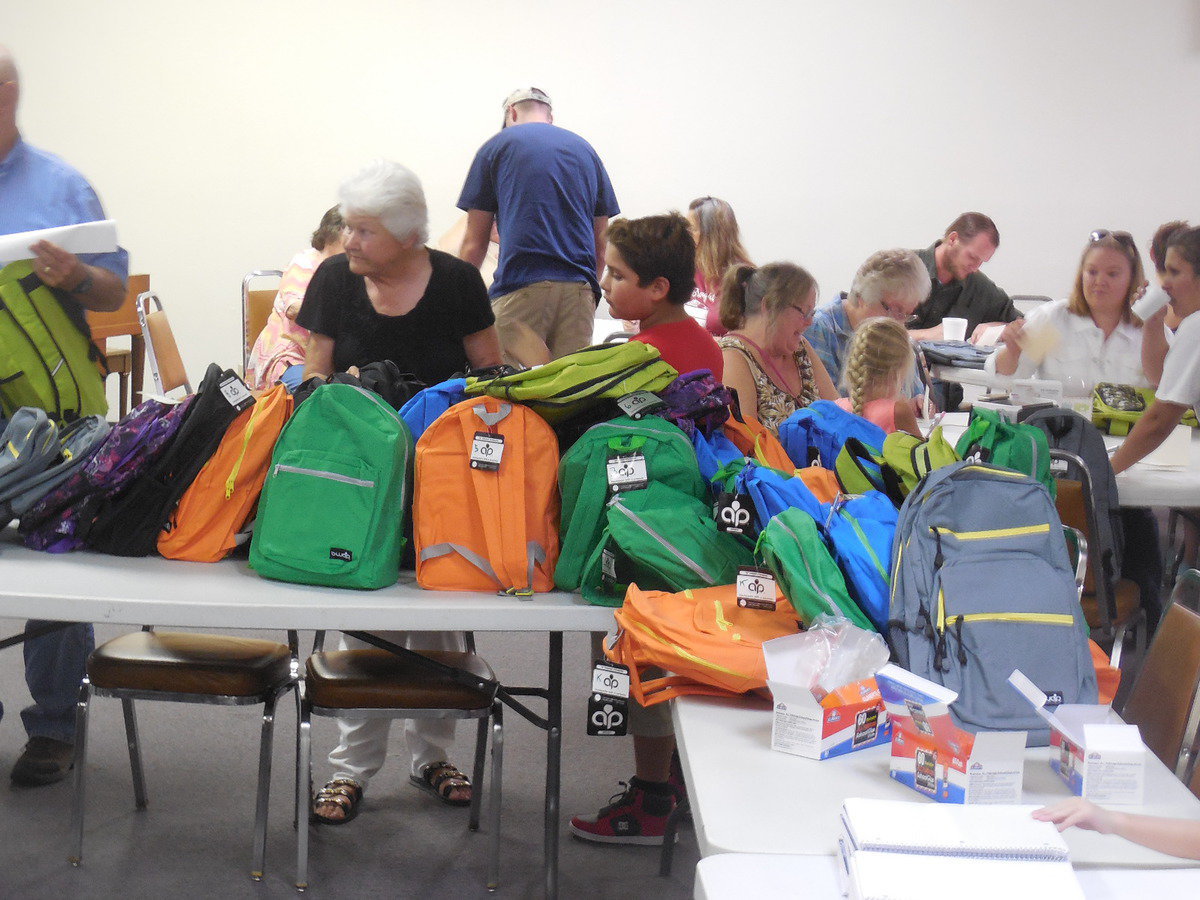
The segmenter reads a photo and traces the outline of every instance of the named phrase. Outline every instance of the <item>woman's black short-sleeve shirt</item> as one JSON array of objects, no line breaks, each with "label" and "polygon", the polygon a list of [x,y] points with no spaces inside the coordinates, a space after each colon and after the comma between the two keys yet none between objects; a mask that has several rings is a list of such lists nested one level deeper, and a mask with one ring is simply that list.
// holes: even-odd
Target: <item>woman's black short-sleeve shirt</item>
[{"label": "woman's black short-sleeve shirt", "polygon": [[475,267],[449,254],[430,248],[431,276],[425,292],[413,309],[401,316],[385,316],[375,311],[368,296],[364,277],[350,271],[347,257],[343,253],[329,258],[319,266],[309,283],[297,323],[306,329],[334,339],[334,371],[390,359],[400,368],[432,386],[465,369],[467,362],[462,338],[495,324],[484,281]]}]

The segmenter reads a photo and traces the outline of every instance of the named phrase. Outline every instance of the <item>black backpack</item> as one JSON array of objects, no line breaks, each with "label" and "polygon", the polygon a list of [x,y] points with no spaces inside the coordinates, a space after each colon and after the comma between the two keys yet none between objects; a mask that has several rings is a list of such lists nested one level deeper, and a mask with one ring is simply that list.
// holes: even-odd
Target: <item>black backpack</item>
[{"label": "black backpack", "polygon": [[226,431],[240,412],[254,402],[241,380],[230,370],[223,370],[214,363],[209,366],[183,421],[163,452],[146,472],[117,497],[110,498],[101,509],[86,538],[87,545],[95,550],[121,556],[147,556],[155,551],[159,532],[164,528],[180,498],[215,451]]},{"label": "black backpack", "polygon": [[382,360],[362,366],[357,377],[345,372],[335,373],[326,380],[315,376],[307,379],[301,383],[293,394],[295,407],[299,407],[320,385],[327,383],[342,383],[364,388],[378,395],[397,411],[410,399],[428,386],[413,375],[401,372],[396,363],[390,360]]}]

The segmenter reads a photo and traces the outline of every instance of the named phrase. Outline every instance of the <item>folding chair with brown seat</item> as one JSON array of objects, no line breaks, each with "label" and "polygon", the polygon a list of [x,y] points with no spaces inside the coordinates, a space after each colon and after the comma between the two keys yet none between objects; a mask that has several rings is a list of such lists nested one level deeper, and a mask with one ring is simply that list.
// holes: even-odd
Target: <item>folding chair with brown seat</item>
[{"label": "folding chair with brown seat", "polygon": [[[1196,737],[1197,687],[1200,682],[1200,616],[1174,598],[1164,615],[1122,712],[1125,721],[1138,726],[1146,746],[1169,768],[1182,778],[1187,774]],[[1200,572],[1191,569],[1180,581],[1181,589],[1188,580],[1194,586],[1200,584]]]},{"label": "folding chair with brown seat", "polygon": [[[115,373],[118,377],[118,418],[122,418],[135,406],[141,402],[145,360],[145,347],[137,311],[137,296],[149,290],[149,276],[145,274],[133,274],[128,277],[125,302],[116,310],[105,312],[87,310],[85,314],[93,340],[101,354],[102,373],[106,376]],[[131,348],[111,348],[107,346],[109,338],[129,336]]]},{"label": "folding chair with brown seat", "polygon": [[168,319],[160,300],[154,292],[146,291],[137,297],[138,316],[146,346],[146,357],[156,393],[163,395],[179,387],[183,387],[186,394],[192,394],[192,389]]},{"label": "folding chair with brown seat", "polygon": [[76,867],[82,862],[87,732],[91,696],[117,697],[122,701],[133,782],[136,808],[141,811],[148,805],[134,705],[135,699],[235,706],[262,704],[264,708],[261,729],[252,871],[252,878],[261,880],[264,867],[266,827],[273,741],[274,710],[281,694],[296,689],[298,678],[298,643],[296,631],[288,631],[288,645],[267,640],[195,633],[156,632],[148,628],[107,641],[90,654],[78,701],[74,764],[73,851],[69,859]]},{"label": "folding chair with brown seat", "polygon": [[1090,550],[1081,603],[1094,640],[1110,653],[1113,667],[1119,667],[1125,641],[1132,635],[1135,640],[1144,639],[1146,629],[1139,585],[1129,579],[1121,578],[1119,572],[1109,575],[1097,561],[1104,559],[1104,551],[1097,527],[1099,516],[1089,470],[1080,456],[1065,450],[1051,447],[1050,458],[1072,464],[1080,475],[1079,479],[1056,477],[1057,489],[1056,507],[1063,525],[1082,531],[1086,535]]},{"label": "folding chair with brown seat", "polygon": [[473,718],[479,720],[473,770],[469,828],[476,831],[479,823],[489,720],[492,732],[492,784],[489,806],[488,890],[495,890],[499,881],[499,837],[503,747],[502,704],[497,698],[498,682],[489,665],[474,652],[473,636],[468,635],[468,651],[410,651],[391,645],[369,633],[347,632],[376,647],[365,649],[324,651],[324,632],[318,631],[300,688],[300,713],[298,718],[297,789],[298,842],[296,888],[303,891],[307,886],[308,827],[304,827],[312,799],[311,756],[311,717],[392,718]]},{"label": "folding chair with brown seat", "polygon": [[280,269],[253,270],[244,277],[242,283],[242,360],[244,368],[255,342],[265,326],[273,307],[278,291],[278,285],[270,289],[251,289],[251,284],[256,280],[262,278],[281,278],[283,273]]}]

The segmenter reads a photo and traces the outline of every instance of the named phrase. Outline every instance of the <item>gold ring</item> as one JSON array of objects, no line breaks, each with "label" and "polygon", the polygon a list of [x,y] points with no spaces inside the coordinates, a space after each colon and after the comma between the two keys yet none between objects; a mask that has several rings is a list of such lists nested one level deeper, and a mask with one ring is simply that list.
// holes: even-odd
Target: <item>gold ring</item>
[{"label": "gold ring", "polygon": [[51,274],[51,268],[49,267],[44,267],[44,274],[48,274],[47,275]]}]

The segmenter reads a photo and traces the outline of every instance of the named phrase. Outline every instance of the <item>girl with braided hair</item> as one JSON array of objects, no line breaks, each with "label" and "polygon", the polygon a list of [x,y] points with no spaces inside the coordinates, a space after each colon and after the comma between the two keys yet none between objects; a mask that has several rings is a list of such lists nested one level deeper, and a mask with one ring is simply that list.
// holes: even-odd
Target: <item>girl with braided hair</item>
[{"label": "girl with braided hair", "polygon": [[906,398],[904,388],[914,366],[914,352],[906,328],[898,321],[885,317],[874,317],[863,321],[855,331],[850,344],[842,385],[850,397],[837,400],[839,406],[871,421],[889,433],[900,430],[922,438],[911,401]]}]

